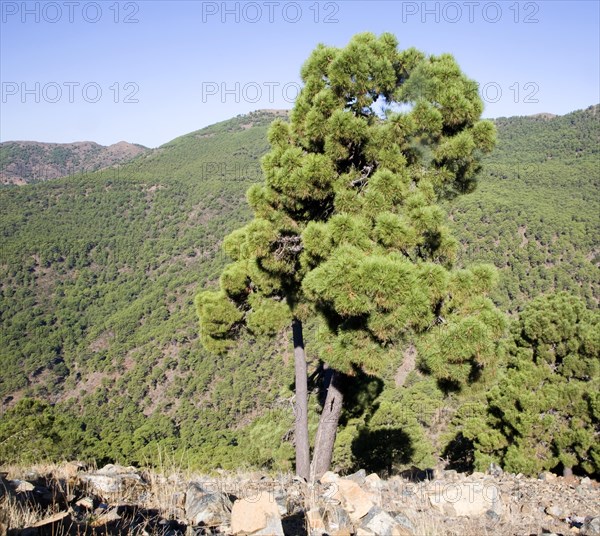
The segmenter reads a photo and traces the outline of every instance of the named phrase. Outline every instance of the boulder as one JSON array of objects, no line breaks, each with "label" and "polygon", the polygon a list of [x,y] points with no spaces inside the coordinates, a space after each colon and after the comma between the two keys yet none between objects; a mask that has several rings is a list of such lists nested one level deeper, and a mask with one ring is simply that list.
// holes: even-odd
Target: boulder
[{"label": "boulder", "polygon": [[340,502],[345,509],[354,523],[364,517],[374,505],[369,496],[355,481],[346,479],[341,479],[331,485],[336,488],[331,498]]},{"label": "boulder", "polygon": [[93,510],[95,506],[95,502],[93,497],[92,497],[87,496],[80,499],[75,502],[75,506],[88,511],[92,511]]},{"label": "boulder", "polygon": [[430,492],[429,499],[432,507],[444,515],[448,516],[463,517],[476,517],[484,515],[489,509],[498,515],[502,515],[503,509],[499,490],[495,485],[489,484],[484,485],[482,482],[466,482],[458,484],[447,484],[443,486],[437,486],[434,492]]},{"label": "boulder", "polygon": [[356,532],[357,536],[413,536],[413,532],[404,526],[398,523],[390,514],[375,505],[369,511],[367,515],[362,519],[361,523]]},{"label": "boulder", "polygon": [[287,493],[282,489],[277,489],[273,491],[273,495],[277,506],[279,510],[279,513],[282,517],[288,515],[288,502]]},{"label": "boulder", "polygon": [[31,492],[35,489],[35,485],[28,481],[20,480],[12,480],[11,483],[16,493],[21,493]]},{"label": "boulder", "polygon": [[372,489],[378,490],[382,490],[384,486],[384,484],[380,477],[375,473],[373,473],[366,476],[364,481],[367,486]]},{"label": "boulder", "polygon": [[503,472],[502,468],[497,464],[493,462],[489,465],[487,472],[490,476],[498,477],[502,476]]},{"label": "boulder", "polygon": [[557,476],[554,474],[550,472],[546,471],[547,472],[543,472],[538,475],[538,479],[544,481],[549,482],[553,482],[557,480]]},{"label": "boulder", "polygon": [[86,473],[81,475],[80,478],[83,482],[87,482],[90,487],[95,491],[101,494],[111,494],[122,493],[127,490],[146,485],[136,469],[132,467],[124,467],[117,465],[110,464],[93,473]]},{"label": "boulder", "polygon": [[325,508],[323,516],[327,530],[327,534],[334,536],[349,536],[354,533],[352,522],[347,512],[340,505],[328,504]]},{"label": "boulder", "polygon": [[327,483],[331,483],[336,481],[340,478],[337,474],[330,471],[328,471],[323,474],[321,478],[319,479],[321,483],[325,484]]},{"label": "boulder", "polygon": [[75,481],[78,477],[81,472],[85,469],[85,464],[77,461],[69,462],[63,464],[62,469],[63,474],[66,479],[71,482]]},{"label": "boulder", "polygon": [[279,509],[273,494],[266,492],[261,492],[258,497],[242,498],[235,501],[231,513],[231,531],[233,535],[244,534],[256,536],[284,536]]},{"label": "boulder", "polygon": [[185,500],[185,517],[191,524],[212,527],[219,526],[227,523],[232,509],[232,505],[231,501],[227,495],[221,492],[207,493],[199,484],[191,483],[188,487]]},{"label": "boulder", "polygon": [[356,472],[352,474],[345,477],[345,479],[354,481],[355,482],[360,485],[364,484],[364,483],[366,476],[366,471],[363,469],[361,469]]}]

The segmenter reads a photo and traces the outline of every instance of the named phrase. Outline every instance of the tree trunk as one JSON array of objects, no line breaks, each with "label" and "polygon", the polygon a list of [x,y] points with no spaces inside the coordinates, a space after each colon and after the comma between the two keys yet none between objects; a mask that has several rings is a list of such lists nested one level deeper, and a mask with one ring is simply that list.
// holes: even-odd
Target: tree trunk
[{"label": "tree trunk", "polygon": [[308,402],[307,369],[302,329],[302,322],[294,318],[292,322],[292,328],[294,349],[295,369],[295,440],[296,462],[296,474],[308,481],[310,474],[310,460],[308,426]]},{"label": "tree trunk", "polygon": [[310,475],[311,482],[318,480],[330,467],[336,435],[343,402],[343,396],[340,386],[341,375],[337,371],[330,369],[326,365],[326,374],[330,378],[324,405],[322,411],[316,436]]}]

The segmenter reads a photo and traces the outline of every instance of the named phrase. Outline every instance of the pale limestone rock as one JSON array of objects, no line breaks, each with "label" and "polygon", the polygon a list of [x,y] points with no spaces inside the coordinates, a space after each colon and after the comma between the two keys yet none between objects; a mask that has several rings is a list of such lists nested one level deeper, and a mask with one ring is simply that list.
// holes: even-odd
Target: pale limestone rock
[{"label": "pale limestone rock", "polygon": [[438,486],[430,493],[429,498],[431,506],[443,514],[448,516],[465,517],[476,517],[484,515],[489,509],[500,515],[503,510],[499,489],[494,485],[485,485],[480,482],[466,482],[458,484],[447,484],[442,486]]},{"label": "pale limestone rock", "polygon": [[284,536],[279,509],[273,495],[267,492],[263,492],[257,497],[237,499],[233,505],[231,516],[231,530],[233,534],[250,534],[254,536]]},{"label": "pale limestone rock", "polygon": [[23,493],[32,491],[35,489],[35,485],[27,481],[16,480],[12,482],[14,486],[16,483],[15,491],[18,493]]},{"label": "pale limestone rock", "polygon": [[319,480],[323,484],[335,482],[335,481],[339,480],[339,476],[337,474],[327,470]]},{"label": "pale limestone rock", "polygon": [[337,488],[332,497],[335,500],[339,500],[348,513],[352,521],[355,522],[365,516],[374,505],[368,494],[354,481],[345,479],[341,479],[333,484]]},{"label": "pale limestone rock", "polygon": [[381,490],[383,487],[383,482],[377,474],[373,473],[365,477],[365,484],[369,487],[373,489]]},{"label": "pale limestone rock", "polygon": [[86,482],[96,491],[101,494],[106,493],[112,494],[122,492],[128,489],[145,485],[137,470],[133,467],[124,467],[117,465],[109,464],[94,473],[87,473],[80,476],[81,481]]}]

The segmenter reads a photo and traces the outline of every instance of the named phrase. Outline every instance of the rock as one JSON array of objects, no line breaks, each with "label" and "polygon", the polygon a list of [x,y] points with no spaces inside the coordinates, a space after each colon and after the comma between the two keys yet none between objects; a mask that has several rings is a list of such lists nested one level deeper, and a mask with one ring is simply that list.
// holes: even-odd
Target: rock
[{"label": "rock", "polygon": [[580,530],[580,534],[587,536],[600,536],[600,516],[593,517],[591,516],[587,516]]},{"label": "rock", "polygon": [[321,536],[327,533],[326,525],[319,508],[312,508],[307,511],[306,515],[306,519],[310,536]]},{"label": "rock", "polygon": [[415,529],[413,523],[404,515],[399,513],[394,516],[394,520],[399,524],[407,529],[412,533],[415,533]]},{"label": "rock", "polygon": [[356,532],[357,536],[368,536],[372,535],[381,536],[412,536],[413,532],[398,523],[390,514],[378,507],[374,505],[363,519]]},{"label": "rock", "polygon": [[279,511],[280,516],[284,517],[284,516],[288,515],[288,506],[287,493],[282,489],[278,489],[273,491],[273,495],[277,506]]},{"label": "rock", "polygon": [[338,505],[328,505],[325,509],[323,516],[328,534],[332,536],[343,536],[352,534],[354,531],[350,517],[344,508]]},{"label": "rock", "polygon": [[337,487],[336,492],[332,495],[332,499],[339,500],[348,513],[352,521],[355,522],[365,516],[374,505],[369,496],[355,481],[346,479],[341,479],[332,485]]},{"label": "rock", "polygon": [[226,494],[218,492],[214,493],[206,493],[204,489],[199,485],[191,482],[186,493],[185,506],[185,518],[194,525],[201,525],[211,527],[215,527],[224,524],[228,521],[232,507],[232,503]]},{"label": "rock", "polygon": [[563,515],[563,510],[558,506],[554,505],[545,508],[545,512],[549,515],[555,518],[561,518]]},{"label": "rock", "polygon": [[455,470],[444,470],[443,473],[443,478],[447,480],[452,480],[450,481],[458,480],[458,472]]},{"label": "rock", "polygon": [[250,534],[254,536],[284,536],[279,510],[274,497],[271,493],[264,492],[259,495],[258,499],[252,498],[244,498],[236,500],[231,511],[231,532],[234,534]]},{"label": "rock", "polygon": [[90,526],[96,528],[104,526],[114,522],[117,522],[121,520],[121,516],[118,514],[116,509],[112,509],[106,511],[101,514],[95,519],[90,523]]},{"label": "rock", "polygon": [[377,474],[373,473],[365,477],[364,481],[366,485],[373,489],[381,490],[383,487],[383,483],[379,476]]},{"label": "rock", "polygon": [[137,473],[137,471],[133,466],[125,467],[121,466],[117,464],[108,464],[96,471],[97,474],[110,475],[126,474]]},{"label": "rock", "polygon": [[19,480],[12,480],[11,483],[16,493],[21,493],[31,492],[35,489],[35,485],[27,481]]},{"label": "rock", "polygon": [[485,514],[487,519],[495,523],[499,521],[500,521],[500,517],[495,511],[491,510],[487,510]]},{"label": "rock", "polygon": [[337,474],[330,471],[327,471],[327,472],[323,474],[323,476],[319,479],[321,483],[325,484],[326,483],[331,483],[336,481],[340,478]]},{"label": "rock", "polygon": [[121,493],[129,489],[133,489],[145,485],[141,477],[135,468],[109,464],[95,473],[90,473],[82,474],[80,478],[82,481],[86,482],[97,492],[101,494],[106,493],[110,494]]},{"label": "rock", "polygon": [[492,462],[489,466],[487,472],[488,474],[492,476],[497,477],[502,476],[503,472],[502,468],[498,465],[496,463]]},{"label": "rock", "polygon": [[541,480],[547,482],[552,482],[556,481],[557,477],[556,475],[550,472],[546,471],[541,473],[538,476],[538,480]]},{"label": "rock", "polygon": [[360,485],[364,483],[366,476],[366,471],[363,469],[361,469],[356,472],[348,476],[344,477],[344,479],[353,481]]},{"label": "rock", "polygon": [[79,507],[90,511],[94,509],[94,499],[91,497],[84,497],[76,502],[75,505]]},{"label": "rock", "polygon": [[440,491],[439,487],[435,492],[429,494],[430,505],[445,516],[470,517],[475,517],[484,515],[489,510],[493,510],[496,514],[501,515],[503,507],[500,497],[499,489],[494,485],[485,485],[480,482],[467,482],[459,484],[447,484]]},{"label": "rock", "polygon": [[39,483],[43,482],[43,479],[41,475],[38,471],[34,470],[27,470],[23,475],[23,479],[33,483]]},{"label": "rock", "polygon": [[69,481],[73,481],[78,477],[80,472],[82,472],[85,468],[85,463],[74,461],[76,462],[69,462],[65,463],[62,467],[62,471],[64,475]]}]

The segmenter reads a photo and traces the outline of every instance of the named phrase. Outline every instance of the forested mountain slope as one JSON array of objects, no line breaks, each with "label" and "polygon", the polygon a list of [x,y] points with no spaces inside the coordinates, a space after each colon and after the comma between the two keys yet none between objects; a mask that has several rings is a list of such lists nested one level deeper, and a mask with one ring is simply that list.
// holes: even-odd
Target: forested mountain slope
[{"label": "forested mountain slope", "polygon": [[89,173],[104,168],[124,163],[150,150],[143,146],[122,141],[109,146],[103,146],[93,142],[57,143],[46,143],[26,141],[12,141],[0,143],[0,184],[26,184],[54,179],[64,176]]},{"label": "forested mountain slope", "polygon": [[[28,444],[22,455],[86,456],[132,463],[157,457],[157,448],[176,449],[191,465],[231,467],[246,464],[287,464],[292,446],[285,440],[294,425],[290,402],[293,374],[287,338],[274,342],[244,338],[226,359],[210,355],[199,346],[193,297],[203,286],[213,284],[227,260],[220,250],[221,238],[251,217],[244,196],[249,185],[260,180],[259,158],[267,151],[267,125],[281,112],[261,111],[220,123],[176,139],[121,166],[42,183],[0,190],[0,367],[0,394],[5,425],[0,424],[0,438],[10,436],[12,423],[20,422],[19,444]],[[464,245],[461,264],[481,259],[498,265],[502,275],[496,298],[504,310],[516,311],[532,296],[554,289],[566,289],[584,297],[590,306],[598,303],[599,221],[598,106],[556,118],[528,117],[498,119],[499,141],[496,151],[485,160],[479,190],[448,205],[458,236]],[[429,384],[415,384],[403,396],[425,396],[439,404],[440,393],[431,391]],[[25,397],[35,397],[52,405],[17,402]],[[0,444],[0,458],[6,456],[11,443]],[[314,359],[307,339],[308,358]]]},{"label": "forested mountain slope", "polygon": [[585,298],[589,306],[597,306],[599,298],[600,233],[600,105],[549,119],[543,116],[500,118],[496,120],[499,136],[498,148],[486,159],[477,192],[457,199],[450,209],[457,234],[464,246],[462,261],[488,261],[501,269],[502,275],[496,299],[505,309],[514,310],[522,307],[524,300],[554,290],[568,290]]}]

